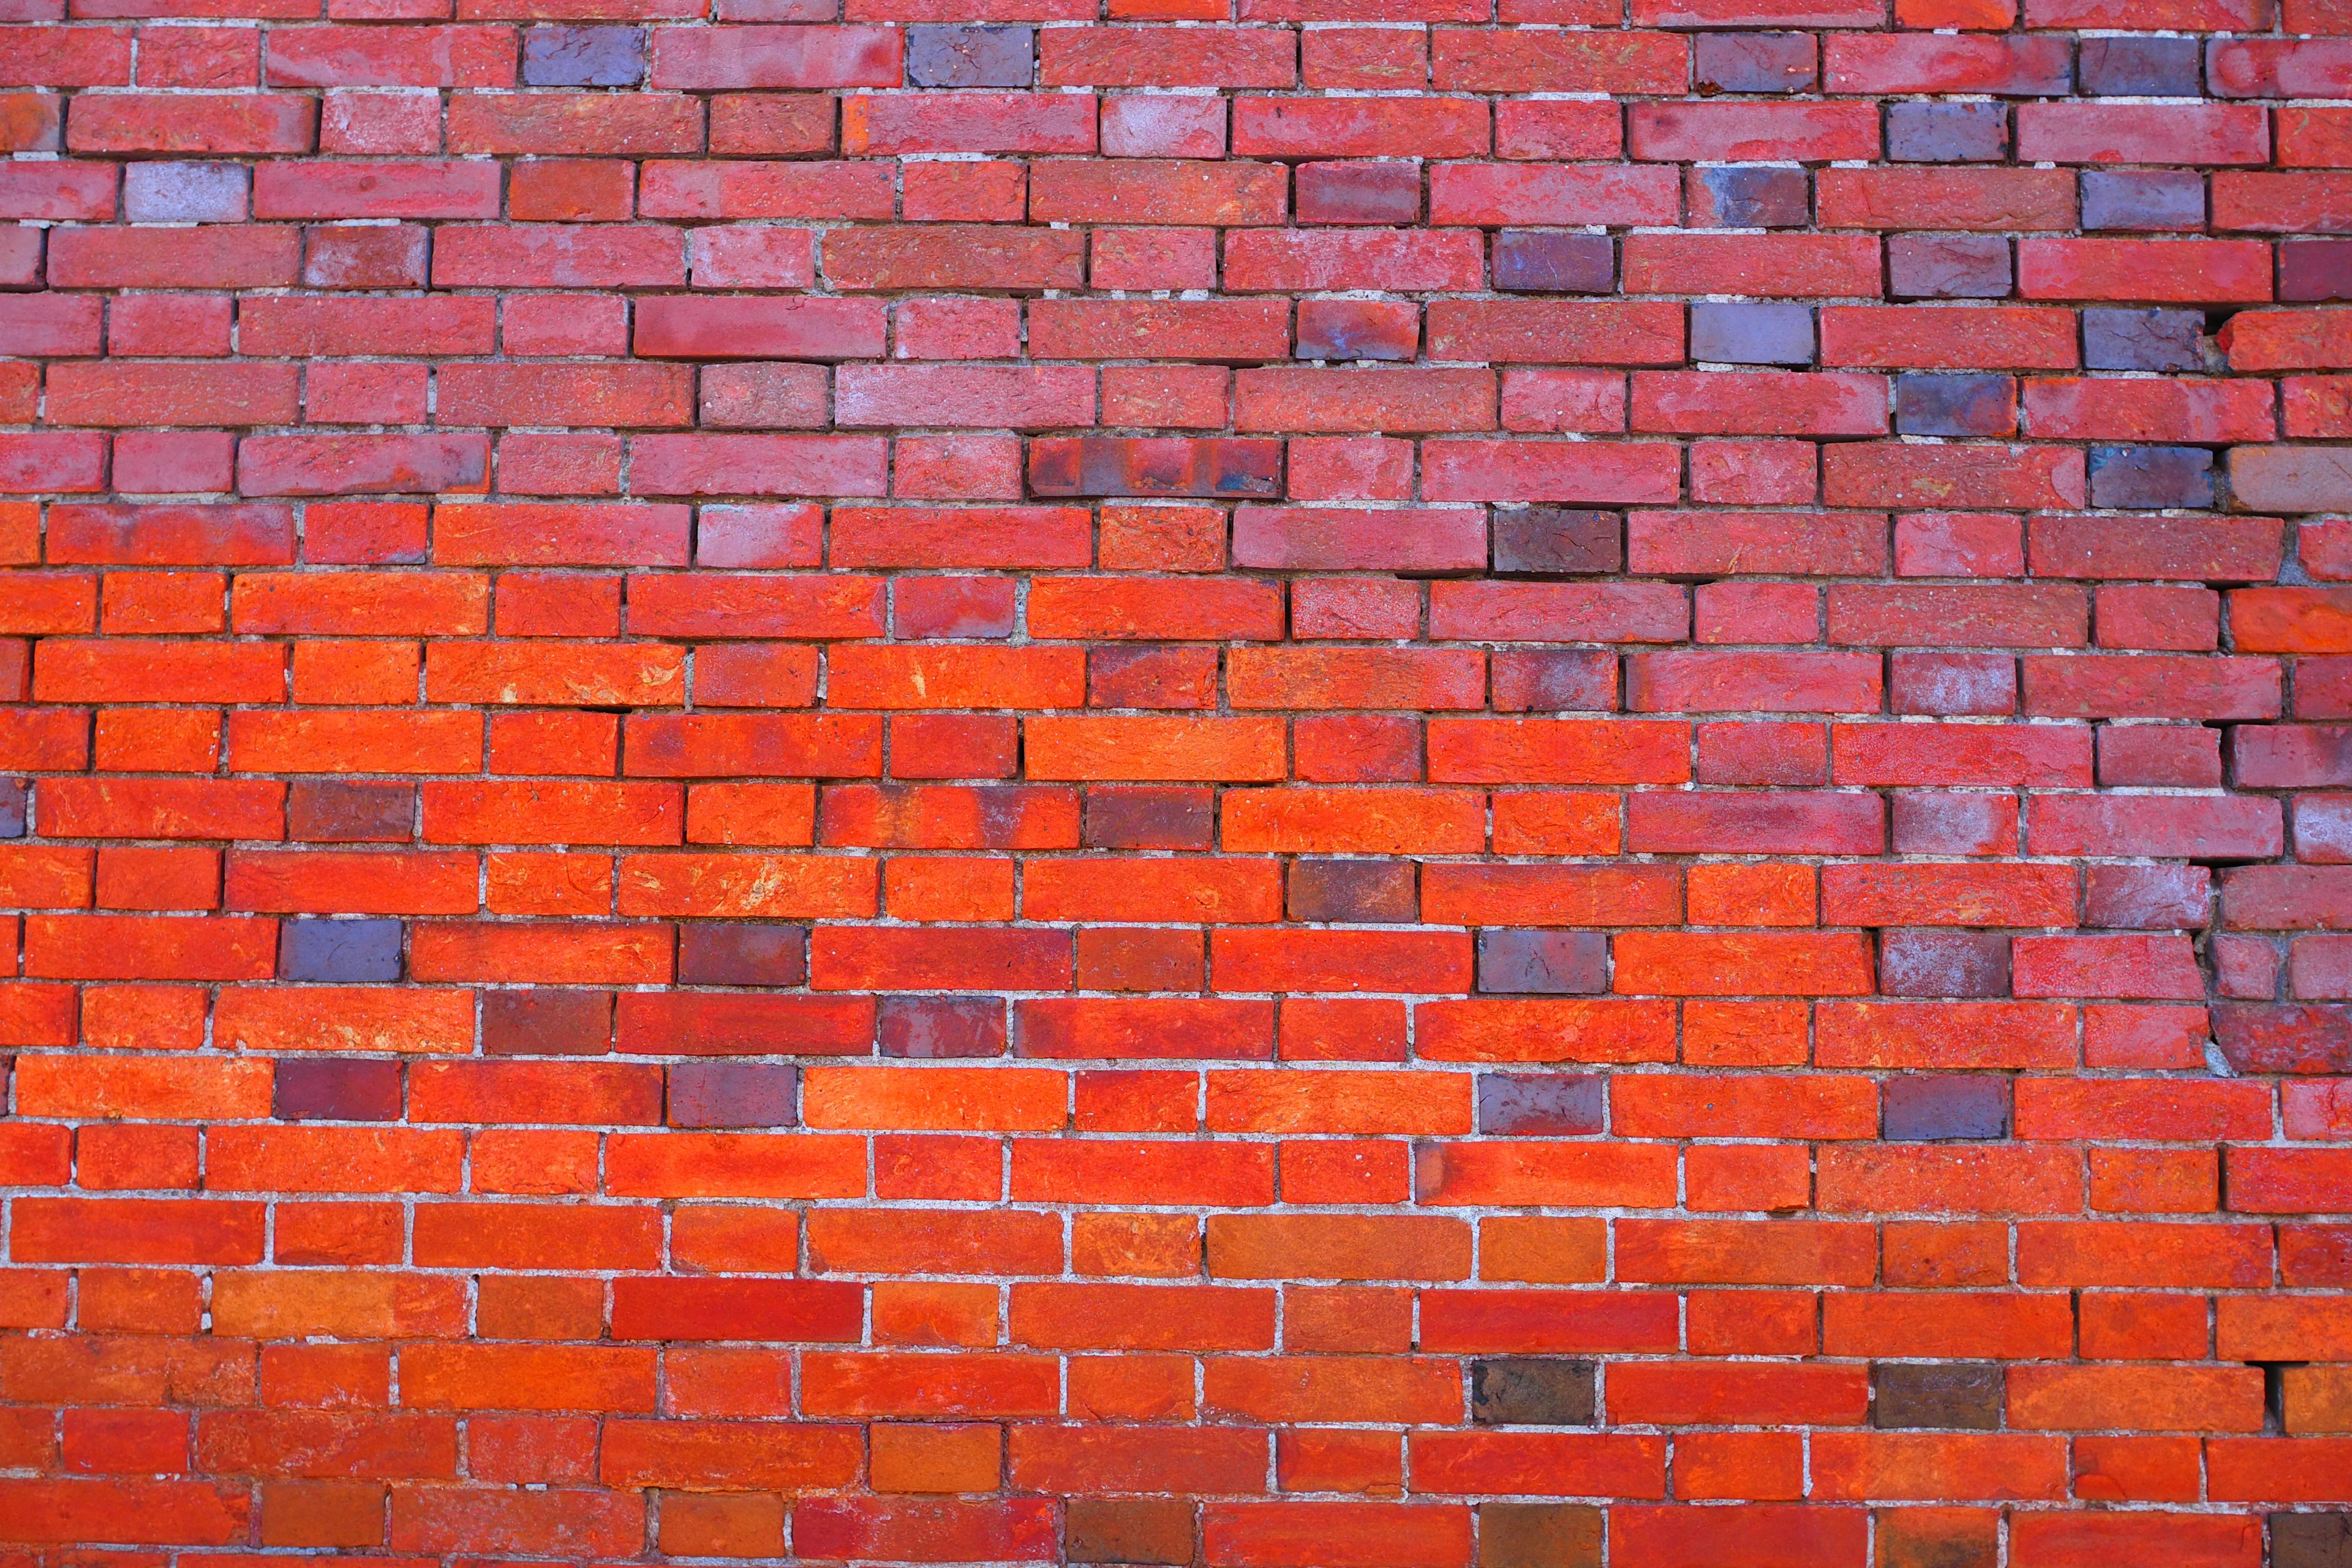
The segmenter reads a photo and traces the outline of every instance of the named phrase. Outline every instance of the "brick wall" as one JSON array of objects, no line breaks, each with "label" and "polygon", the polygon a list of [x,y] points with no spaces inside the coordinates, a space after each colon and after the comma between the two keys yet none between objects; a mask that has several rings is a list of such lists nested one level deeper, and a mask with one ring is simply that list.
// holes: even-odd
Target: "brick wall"
[{"label": "brick wall", "polygon": [[1,990],[0,1566],[251,1568],[300,1548],[433,1563],[724,1559],[1364,1568],[2317,1568],[2352,1563],[2352,10],[2342,1],[1712,0],[7,0],[0,75],[0,788]]}]

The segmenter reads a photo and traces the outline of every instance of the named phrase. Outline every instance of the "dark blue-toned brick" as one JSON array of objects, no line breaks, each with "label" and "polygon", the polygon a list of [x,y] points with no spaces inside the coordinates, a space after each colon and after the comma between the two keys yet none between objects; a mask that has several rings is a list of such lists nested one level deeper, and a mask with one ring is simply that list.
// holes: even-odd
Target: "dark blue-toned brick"
[{"label": "dark blue-toned brick", "polygon": [[2009,139],[2007,108],[2000,103],[1895,103],[1887,109],[1886,148],[1890,161],[1917,163],[1996,162],[2006,156]]},{"label": "dark blue-toned brick", "polygon": [[1608,990],[1608,942],[1603,933],[1539,931],[1490,930],[1481,931],[1477,945],[1477,986],[1484,993],[1589,994]]},{"label": "dark blue-toned brick", "polygon": [[2121,230],[2141,232],[2176,232],[2201,230],[2207,219],[2203,175],[2190,170],[2087,171],[2081,174],[2082,226],[2086,230]]},{"label": "dark blue-toned brick", "polygon": [[1696,80],[1700,89],[1741,94],[1804,92],[1813,89],[1818,77],[1815,37],[1805,32],[1700,34],[1695,43]]},{"label": "dark blue-toned brick", "polygon": [[2092,96],[2126,97],[2195,97],[2201,92],[2200,40],[2189,37],[2086,37],[2080,40],[2077,75],[2082,93]]},{"label": "dark blue-toned brick", "polygon": [[364,1058],[289,1058],[275,1062],[272,1115],[281,1121],[394,1121],[403,1113],[402,1067],[397,1060]]},{"label": "dark blue-toned brick", "polygon": [[1880,989],[1885,994],[1902,996],[1992,996],[2007,994],[2010,983],[2010,943],[2007,938],[1989,933],[1947,931],[1886,931],[1881,937]]},{"label": "dark blue-toned brick", "polygon": [[677,963],[677,980],[683,984],[798,986],[806,979],[805,928],[784,924],[694,921],[681,926]]},{"label": "dark blue-toned brick", "polygon": [[289,981],[373,983],[398,981],[402,965],[403,921],[391,919],[331,920],[309,919],[289,921],[282,925],[278,978]]},{"label": "dark blue-toned brick", "polygon": [[1895,390],[1897,425],[1900,434],[1944,437],[2000,437],[2013,434],[2016,427],[2016,383],[2007,374],[1908,374],[1898,376]]},{"label": "dark blue-toned brick", "polygon": [[2101,508],[2206,508],[2213,505],[2213,453],[2204,448],[2181,447],[2099,447],[2091,448],[2088,460],[2091,505]]},{"label": "dark blue-toned brick", "polygon": [[615,26],[536,26],[524,32],[521,68],[523,83],[532,87],[634,87],[643,79],[646,52],[646,30],[641,27]]},{"label": "dark blue-toned brick", "polygon": [[797,1068],[792,1065],[730,1062],[683,1062],[668,1068],[666,1119],[671,1126],[687,1128],[791,1127],[797,1124]]},{"label": "dark blue-toned brick", "polygon": [[1982,1141],[2006,1138],[2010,1121],[2010,1094],[2008,1079],[1994,1075],[1906,1075],[1887,1079],[1882,1089],[1885,1139],[1906,1142]]},{"label": "dark blue-toned brick", "polygon": [[1898,236],[1889,238],[1887,249],[1890,290],[1896,299],[1993,299],[2008,297],[2013,285],[2010,242],[2001,236]]},{"label": "dark blue-toned brick", "polygon": [[1616,284],[1613,240],[1605,235],[1506,230],[1496,235],[1493,247],[1494,287],[1501,291],[1601,293],[1612,291]]},{"label": "dark blue-toned brick", "polygon": [[1787,304],[1698,302],[1690,307],[1690,358],[1697,363],[1801,365],[1812,363],[1815,356],[1813,316],[1808,306]]},{"label": "dark blue-toned brick", "polygon": [[2203,359],[2200,345],[2203,317],[2194,310],[2150,309],[2089,308],[2082,313],[2084,363],[2087,368],[2100,370],[2191,371],[2202,368]]},{"label": "dark blue-toned brick", "polygon": [[1755,165],[1694,168],[1689,171],[1686,192],[1690,227],[1801,227],[1811,220],[1811,184],[1809,174],[1801,168]]},{"label": "dark blue-toned brick", "polygon": [[1026,88],[1034,78],[1034,29],[1029,26],[954,25],[915,25],[906,28],[906,76],[910,86],[938,88]]},{"label": "dark blue-toned brick", "polygon": [[1598,1134],[1603,1128],[1607,1090],[1605,1076],[1598,1074],[1530,1072],[1481,1074],[1477,1080],[1477,1131],[1483,1134],[1551,1137]]},{"label": "dark blue-toned brick", "polygon": [[0,780],[0,838],[19,838],[25,837],[27,827],[27,785],[24,780]]}]

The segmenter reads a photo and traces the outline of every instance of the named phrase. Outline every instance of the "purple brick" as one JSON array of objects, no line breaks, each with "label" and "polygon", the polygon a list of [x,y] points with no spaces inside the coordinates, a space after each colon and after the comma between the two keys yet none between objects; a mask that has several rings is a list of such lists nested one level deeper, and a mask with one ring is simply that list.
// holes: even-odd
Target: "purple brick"
[{"label": "purple brick", "polygon": [[2181,447],[2094,447],[2088,459],[2091,505],[2099,508],[2210,508],[2213,504],[2213,453],[2203,448]]},{"label": "purple brick", "polygon": [[2352,240],[2304,240],[2284,242],[2278,247],[2279,300],[2296,302],[2330,301],[2352,299]]},{"label": "purple brick", "polygon": [[1891,161],[1932,163],[1998,161],[2006,156],[2009,140],[2007,107],[1995,103],[1897,102],[1888,107],[1886,121],[1886,155]]},{"label": "purple brick", "polygon": [[2122,97],[2195,97],[2201,91],[2200,42],[2191,37],[2086,37],[2080,39],[2077,73],[2082,93],[2092,96]]},{"label": "purple brick", "polygon": [[1601,932],[1501,930],[1486,930],[1480,932],[1477,947],[1477,989],[1488,993],[1578,994],[1596,994],[1608,990],[1608,940]]},{"label": "purple brick", "polygon": [[1622,519],[1615,512],[1536,507],[1496,510],[1491,522],[1493,569],[1497,574],[1537,576],[1601,574],[1617,573],[1622,565]]},{"label": "purple brick", "polygon": [[895,996],[882,998],[878,1009],[878,1043],[882,1056],[922,1059],[995,1057],[1004,1054],[1007,1039],[1004,1003],[992,998]]},{"label": "purple brick", "polygon": [[693,985],[798,986],[806,980],[805,928],[785,924],[687,921],[681,926],[677,959],[677,983]]},{"label": "purple brick", "polygon": [[2146,930],[2197,930],[2207,925],[2212,873],[2203,866],[2172,865],[2093,865],[2087,868],[2085,887],[2086,924],[2096,928]]},{"label": "purple brick", "polygon": [[1818,77],[1815,37],[1804,32],[1700,34],[1695,43],[1696,81],[1700,91],[1749,94],[1805,92],[1813,89]]},{"label": "purple brick", "polygon": [[27,784],[21,779],[0,780],[0,838],[20,838],[26,836],[27,823]]},{"label": "purple brick", "polygon": [[1895,390],[1897,426],[1900,434],[1943,437],[2005,437],[2016,431],[2016,382],[2011,376],[1986,374],[1908,374],[1898,376]]},{"label": "purple brick", "polygon": [[2197,311],[2178,310],[2091,308],[2082,311],[2084,364],[2094,370],[2197,371],[2204,366],[2200,342],[2203,317]]},{"label": "purple brick", "polygon": [[1082,839],[1087,848],[1205,849],[1211,846],[1214,824],[1214,796],[1209,789],[1175,786],[1108,787],[1088,790],[1084,805]]},{"label": "purple brick", "polygon": [[1034,80],[1034,29],[1029,26],[914,25],[906,29],[906,75],[909,86],[935,88],[1027,88]]},{"label": "purple brick", "polygon": [[1304,921],[1351,923],[1410,923],[1418,918],[1414,868],[1411,861],[1366,859],[1301,859],[1290,868],[1287,888],[1288,919]]},{"label": "purple brick", "polygon": [[2018,683],[2015,659],[2007,654],[1898,652],[1890,657],[1889,690],[1895,714],[1951,716],[2001,716],[2015,712]]},{"label": "purple brick", "polygon": [[1419,307],[1409,301],[1312,299],[1299,301],[1295,356],[1301,359],[1339,360],[1410,361],[1415,357],[1419,340]]},{"label": "purple brick", "polygon": [[416,785],[310,780],[295,782],[289,789],[289,837],[298,842],[407,842],[415,837],[416,820]]},{"label": "purple brick", "polygon": [[[2107,786],[2197,788],[2217,787],[2221,784],[2221,731],[2195,725],[2137,724],[2122,726],[2109,724],[2098,728],[2096,741],[2098,784]],[[2242,738],[2238,753],[2242,769]]]},{"label": "purple brick", "polygon": [[1499,291],[1603,293],[1614,289],[1614,243],[1607,235],[1505,230],[1496,236],[1493,247],[1494,287]]},{"label": "purple brick", "polygon": [[1883,1086],[1884,1137],[1891,1141],[1921,1142],[1998,1140],[2007,1136],[2010,1112],[2009,1086],[2005,1078],[1985,1075],[1952,1074],[1920,1074],[1889,1078]]},{"label": "purple brick", "polygon": [[1615,656],[1605,649],[1497,650],[1492,657],[1492,706],[1496,711],[1609,711],[1616,708],[1617,668]]},{"label": "purple brick", "polygon": [[1895,236],[1886,244],[1891,293],[1897,299],[1995,299],[2008,297],[2013,285],[2010,242],[2001,236]]},{"label": "purple brick", "polygon": [[1685,185],[1690,227],[1801,227],[1811,222],[1811,180],[1805,169],[1773,166],[1724,166],[1689,169]]},{"label": "purple brick", "polygon": [[247,217],[250,173],[246,167],[232,163],[133,163],[125,167],[122,200],[123,216],[134,222],[183,222],[215,223],[242,222]]},{"label": "purple brick", "polygon": [[403,1108],[402,1065],[396,1060],[372,1058],[279,1058],[275,1062],[272,1115],[281,1121],[394,1121],[400,1119]]},{"label": "purple brick", "polygon": [[2191,170],[2085,170],[2081,174],[2082,226],[2084,230],[2118,230],[2138,232],[2190,232],[2203,229],[2206,222],[2206,199],[2203,175]]},{"label": "purple brick", "polygon": [[788,1127],[797,1125],[798,1068],[790,1065],[720,1061],[672,1064],[667,1072],[667,1121],[670,1126],[685,1128]]},{"label": "purple brick", "polygon": [[1487,1135],[1556,1137],[1598,1134],[1603,1130],[1607,1089],[1605,1075],[1585,1073],[1501,1072],[1479,1074],[1476,1084],[1477,1131]]},{"label": "purple brick", "polygon": [[308,919],[284,921],[281,928],[278,978],[289,981],[376,983],[398,981],[402,965],[403,921],[387,919],[330,920]]},{"label": "purple brick", "polygon": [[1303,163],[1296,170],[1297,219],[1301,224],[1404,225],[1415,223],[1421,213],[1421,170],[1410,163],[1353,160],[1343,162]]},{"label": "purple brick", "polygon": [[610,992],[520,988],[483,992],[481,1009],[482,1048],[488,1055],[575,1056],[607,1054],[612,1047],[614,998]]},{"label": "purple brick", "polygon": [[2010,942],[2004,937],[1975,931],[1885,931],[1880,942],[1880,991],[1893,996],[1969,997],[2006,995],[2010,984]]},{"label": "purple brick", "polygon": [[530,87],[635,87],[643,79],[646,53],[646,30],[640,27],[621,26],[534,26],[524,31],[521,64],[522,82]]},{"label": "purple brick", "polygon": [[1815,351],[1812,312],[1802,305],[1698,302],[1690,306],[1690,359],[1706,363],[1803,365],[1812,363]]}]

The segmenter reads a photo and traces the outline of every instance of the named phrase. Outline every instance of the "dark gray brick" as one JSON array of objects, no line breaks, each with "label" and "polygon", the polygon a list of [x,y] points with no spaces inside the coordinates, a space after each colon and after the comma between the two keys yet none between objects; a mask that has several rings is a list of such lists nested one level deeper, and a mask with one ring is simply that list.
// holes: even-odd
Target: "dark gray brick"
[{"label": "dark gray brick", "polygon": [[1475,1360],[1472,1368],[1472,1410],[1474,1422],[1480,1425],[1587,1426],[1594,1422],[1596,1410],[1595,1363],[1590,1361],[1536,1357],[1503,1357]]},{"label": "dark gray brick", "polygon": [[1894,1142],[1990,1141],[2007,1137],[2010,1124],[2010,1085],[2005,1078],[1979,1074],[1924,1074],[1889,1078],[1883,1086],[1884,1138]]},{"label": "dark gray brick", "polygon": [[331,920],[306,919],[288,921],[282,925],[278,978],[289,981],[373,983],[397,981],[401,976],[403,921],[393,919]]},{"label": "dark gray brick", "polygon": [[2001,437],[2016,431],[2016,381],[2007,374],[1906,374],[1897,377],[1895,392],[1897,426],[1900,434],[1947,437]]},{"label": "dark gray brick", "polygon": [[2214,503],[2213,453],[2204,448],[2182,447],[2105,447],[2091,448],[2088,464],[2091,505],[2100,508],[2209,508]]}]

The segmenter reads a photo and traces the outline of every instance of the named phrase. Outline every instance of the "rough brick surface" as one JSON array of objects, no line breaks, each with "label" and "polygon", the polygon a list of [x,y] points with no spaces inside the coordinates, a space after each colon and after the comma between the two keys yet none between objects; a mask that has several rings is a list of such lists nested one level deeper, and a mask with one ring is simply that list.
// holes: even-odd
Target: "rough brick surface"
[{"label": "rough brick surface", "polygon": [[1318,1568],[2321,1568],[2352,1558],[2352,8],[2326,0],[9,0],[0,42],[0,1568],[247,1568],[341,1553],[405,1564],[774,1561]]}]

